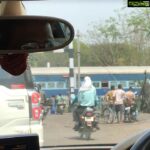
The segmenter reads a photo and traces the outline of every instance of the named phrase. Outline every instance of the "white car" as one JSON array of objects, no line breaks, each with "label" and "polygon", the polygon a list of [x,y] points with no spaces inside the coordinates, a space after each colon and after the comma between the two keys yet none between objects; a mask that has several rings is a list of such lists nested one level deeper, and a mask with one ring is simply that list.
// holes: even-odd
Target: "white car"
[{"label": "white car", "polygon": [[1,92],[0,101],[0,116],[1,114],[0,121],[0,135],[19,134],[27,134],[36,133],[39,135],[40,145],[42,145],[43,141],[43,126],[41,118],[41,112],[42,114],[41,105],[40,103],[41,99],[40,95],[38,92],[34,90],[34,88],[32,80],[32,76],[29,68],[21,75],[16,77],[11,75],[0,68],[0,75],[1,73],[0,82],[0,94]]}]

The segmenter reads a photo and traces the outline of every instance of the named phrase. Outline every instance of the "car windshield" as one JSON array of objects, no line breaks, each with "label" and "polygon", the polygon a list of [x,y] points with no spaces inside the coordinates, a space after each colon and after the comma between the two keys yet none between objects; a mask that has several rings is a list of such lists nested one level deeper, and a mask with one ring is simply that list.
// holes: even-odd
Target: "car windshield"
[{"label": "car windshield", "polygon": [[[9,88],[9,92],[0,86],[3,96],[3,100],[1,112],[8,115],[4,115],[0,120],[4,124],[2,130],[0,126],[0,134],[11,134],[38,133],[40,141],[40,146],[78,145],[99,144],[114,144],[118,143],[132,135],[149,128],[150,118],[150,34],[150,16],[149,1],[137,2],[130,0],[66,0],[51,0],[47,1],[23,1],[27,15],[48,16],[61,18],[67,20],[73,25],[75,32],[74,40],[66,48],[48,52],[31,53],[28,58],[28,62],[31,70],[28,74],[26,78],[32,82],[30,87],[24,87],[25,92],[14,94],[18,88],[10,88],[10,85],[24,84],[29,81],[23,82],[15,77],[12,83],[6,83],[10,80],[11,76],[7,77],[5,73],[0,74],[1,77],[0,82],[2,86]],[[6,93],[10,96],[6,98]],[[6,104],[3,103],[5,98]],[[36,92],[40,92],[39,96]]]}]

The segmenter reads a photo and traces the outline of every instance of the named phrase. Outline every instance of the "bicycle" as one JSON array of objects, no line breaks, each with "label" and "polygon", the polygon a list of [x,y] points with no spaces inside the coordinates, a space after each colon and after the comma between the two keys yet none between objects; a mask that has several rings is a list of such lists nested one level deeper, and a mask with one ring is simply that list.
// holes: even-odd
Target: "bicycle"
[{"label": "bicycle", "polygon": [[110,124],[114,122],[115,120],[115,113],[113,109],[113,105],[112,107],[109,106],[111,106],[108,102],[104,101],[102,105],[102,115],[104,123]]}]

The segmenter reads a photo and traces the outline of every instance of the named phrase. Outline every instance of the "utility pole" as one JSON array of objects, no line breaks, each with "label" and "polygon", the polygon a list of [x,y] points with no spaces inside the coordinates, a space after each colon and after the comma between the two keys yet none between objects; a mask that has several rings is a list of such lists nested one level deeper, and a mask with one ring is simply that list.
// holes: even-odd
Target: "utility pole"
[{"label": "utility pole", "polygon": [[77,87],[79,90],[80,86],[80,39],[79,41],[80,37],[80,34],[78,29],[77,34],[77,51],[78,65],[78,80]]},{"label": "utility pole", "polygon": [[70,95],[74,94],[74,52],[73,45],[71,42],[69,45],[69,68],[70,82]]},{"label": "utility pole", "polygon": [[73,43],[71,42],[64,50],[66,49],[67,53],[68,51],[69,59],[69,107],[71,103],[71,99],[74,95],[75,91],[75,87],[74,72],[74,54]]}]

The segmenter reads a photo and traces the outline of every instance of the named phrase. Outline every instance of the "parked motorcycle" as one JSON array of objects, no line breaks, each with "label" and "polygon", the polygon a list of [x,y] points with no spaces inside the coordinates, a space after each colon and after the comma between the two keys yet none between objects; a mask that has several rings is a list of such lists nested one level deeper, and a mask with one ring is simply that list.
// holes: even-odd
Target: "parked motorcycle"
[{"label": "parked motorcycle", "polygon": [[94,130],[95,132],[96,126],[96,122],[97,124],[96,119],[96,115],[93,108],[87,107],[84,111],[80,116],[80,121],[81,125],[79,129],[80,137],[83,139],[89,140],[91,138],[91,134]]},{"label": "parked motorcycle", "polygon": [[124,114],[125,112],[124,117],[124,122],[133,122],[137,121],[137,110],[138,112],[136,105],[137,104],[132,104],[131,106],[127,106],[126,105],[125,110]]}]

